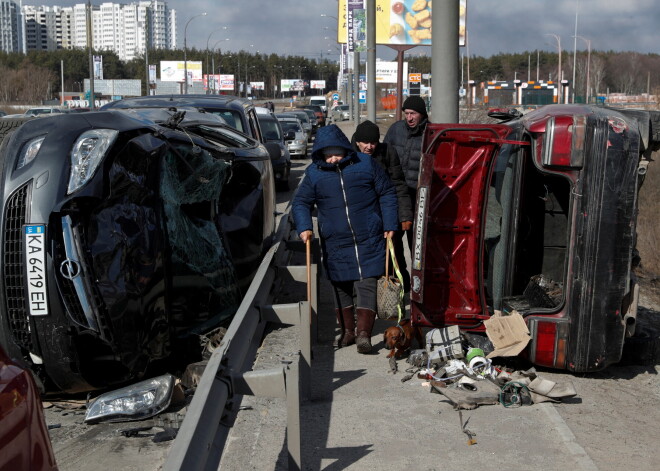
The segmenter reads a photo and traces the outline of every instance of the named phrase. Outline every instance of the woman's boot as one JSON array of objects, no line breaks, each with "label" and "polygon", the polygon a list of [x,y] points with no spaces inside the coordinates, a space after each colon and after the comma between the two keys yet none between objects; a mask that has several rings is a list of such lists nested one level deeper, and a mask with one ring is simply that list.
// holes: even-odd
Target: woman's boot
[{"label": "woman's boot", "polygon": [[376,315],[375,311],[364,308],[357,308],[357,337],[356,339],[357,351],[364,354],[370,352],[372,347],[371,342],[371,337],[372,331],[375,321]]},{"label": "woman's boot", "polygon": [[343,334],[338,345],[340,347],[345,347],[351,345],[355,343],[356,336],[355,331],[355,318],[354,309],[352,305],[351,306],[342,308],[341,310],[343,322],[339,324],[343,327]]}]

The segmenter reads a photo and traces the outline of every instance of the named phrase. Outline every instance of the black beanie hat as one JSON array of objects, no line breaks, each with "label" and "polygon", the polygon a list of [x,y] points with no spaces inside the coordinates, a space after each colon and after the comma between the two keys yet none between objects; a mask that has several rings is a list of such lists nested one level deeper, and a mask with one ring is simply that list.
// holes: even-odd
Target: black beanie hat
[{"label": "black beanie hat", "polygon": [[404,102],[402,106],[402,111],[406,109],[411,109],[425,116],[428,116],[425,103],[421,97],[417,96],[409,96]]},{"label": "black beanie hat", "polygon": [[352,140],[356,142],[361,142],[376,143],[380,141],[380,131],[378,126],[374,123],[369,120],[366,120],[358,125],[353,136]]}]

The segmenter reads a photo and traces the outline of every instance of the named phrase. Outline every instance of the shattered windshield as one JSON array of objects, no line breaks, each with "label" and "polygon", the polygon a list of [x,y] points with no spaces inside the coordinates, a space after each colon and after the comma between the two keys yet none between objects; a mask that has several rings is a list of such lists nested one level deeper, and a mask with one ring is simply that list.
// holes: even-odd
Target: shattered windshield
[{"label": "shattered windshield", "polygon": [[195,133],[217,144],[228,147],[250,148],[258,145],[257,141],[244,134],[238,133],[228,128],[203,125],[199,125],[191,129]]}]

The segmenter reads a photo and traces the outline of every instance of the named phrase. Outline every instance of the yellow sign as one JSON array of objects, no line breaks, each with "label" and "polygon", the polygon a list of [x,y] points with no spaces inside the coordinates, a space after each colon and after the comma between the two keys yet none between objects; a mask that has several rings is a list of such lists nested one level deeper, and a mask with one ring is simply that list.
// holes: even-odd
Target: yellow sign
[{"label": "yellow sign", "polygon": [[409,82],[418,83],[422,82],[421,81],[421,73],[409,73]]},{"label": "yellow sign", "polygon": [[[376,0],[376,43],[390,45],[431,45],[431,22],[432,0]],[[337,39],[338,43],[347,43],[347,0],[338,0],[338,18]],[[467,0],[460,0],[459,23],[459,46],[465,46],[466,36],[466,6]]]}]

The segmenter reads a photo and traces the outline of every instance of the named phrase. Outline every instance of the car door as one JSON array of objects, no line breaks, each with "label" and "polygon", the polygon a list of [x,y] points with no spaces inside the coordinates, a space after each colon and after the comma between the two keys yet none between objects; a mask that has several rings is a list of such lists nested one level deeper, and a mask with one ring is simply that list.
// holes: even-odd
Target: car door
[{"label": "car door", "polygon": [[447,324],[471,325],[489,317],[485,304],[480,266],[482,255],[482,241],[485,223],[482,209],[487,200],[490,175],[495,157],[503,145],[514,142],[506,140],[512,129],[504,125],[492,125],[487,127],[480,125],[428,124],[424,139],[417,200],[417,207],[412,255],[411,316],[413,323],[423,326],[441,326]]}]

